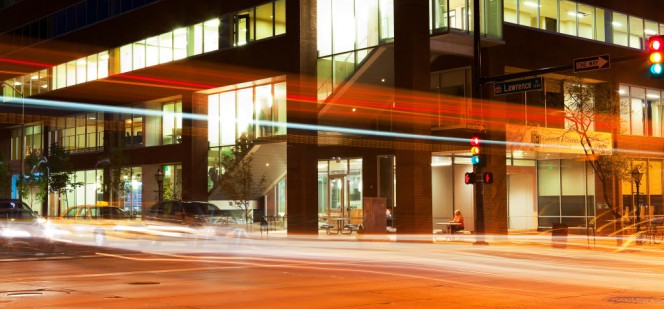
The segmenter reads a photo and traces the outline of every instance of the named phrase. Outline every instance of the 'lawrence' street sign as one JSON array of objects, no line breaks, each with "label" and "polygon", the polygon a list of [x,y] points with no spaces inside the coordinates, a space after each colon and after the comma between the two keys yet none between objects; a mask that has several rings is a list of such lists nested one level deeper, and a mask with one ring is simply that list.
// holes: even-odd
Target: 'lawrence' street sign
[{"label": "'lawrence' street sign", "polygon": [[524,92],[537,90],[541,90],[543,87],[543,81],[542,77],[536,77],[534,78],[524,79],[522,80],[505,82],[495,83],[494,88],[494,95],[504,95],[514,93]]}]

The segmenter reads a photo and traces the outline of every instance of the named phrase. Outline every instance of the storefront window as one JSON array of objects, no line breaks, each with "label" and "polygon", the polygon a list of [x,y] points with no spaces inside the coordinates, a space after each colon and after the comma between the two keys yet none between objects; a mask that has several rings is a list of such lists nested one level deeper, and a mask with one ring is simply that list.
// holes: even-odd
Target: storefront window
[{"label": "storefront window", "polygon": [[538,199],[538,214],[540,218],[539,223],[540,226],[549,226],[553,222],[559,222],[560,210],[560,196],[561,192],[560,181],[560,160],[542,160],[538,162],[538,190],[539,194]]},{"label": "storefront window", "polygon": [[71,180],[74,183],[79,183],[82,185],[75,187],[65,195],[65,199],[63,202],[69,207],[83,205],[94,205],[99,201],[100,201],[103,195],[101,190],[103,181],[103,170],[99,169],[95,170],[91,170],[75,171]]},{"label": "storefront window", "polygon": [[658,160],[650,160],[648,170],[648,192],[649,208],[648,215],[664,215],[664,210],[662,198],[662,186],[663,168],[662,161]]}]

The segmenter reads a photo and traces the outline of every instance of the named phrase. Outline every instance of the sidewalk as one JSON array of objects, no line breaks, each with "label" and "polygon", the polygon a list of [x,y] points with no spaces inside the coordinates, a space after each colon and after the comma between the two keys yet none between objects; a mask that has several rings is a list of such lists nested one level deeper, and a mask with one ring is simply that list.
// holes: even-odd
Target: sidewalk
[{"label": "sidewalk", "polygon": [[[532,246],[544,248],[557,248],[561,249],[568,248],[598,250],[609,252],[651,251],[660,253],[664,252],[664,243],[655,244],[643,239],[639,243],[635,236],[614,237],[571,234],[566,236],[552,236],[550,231],[535,232],[511,232],[506,235],[486,235],[483,239],[488,245],[507,246],[513,245],[520,246]],[[336,241],[364,241],[395,242],[400,241],[407,242],[430,243],[435,245],[456,244],[464,244],[473,245],[478,241],[477,236],[472,234],[456,235],[437,234],[427,235],[399,235],[395,233],[390,233],[375,235],[359,234],[355,231],[349,234],[334,234],[328,235],[325,230],[319,230],[317,235],[288,235],[287,230],[281,229],[262,231],[256,227],[246,236],[253,239],[261,239],[265,240],[274,239],[305,240]]]}]

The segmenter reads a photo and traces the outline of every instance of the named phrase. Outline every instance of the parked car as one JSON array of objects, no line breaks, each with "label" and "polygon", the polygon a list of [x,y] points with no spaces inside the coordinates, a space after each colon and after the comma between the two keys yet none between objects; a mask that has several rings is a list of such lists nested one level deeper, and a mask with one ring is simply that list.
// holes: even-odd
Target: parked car
[{"label": "parked car", "polygon": [[224,214],[216,205],[207,202],[199,201],[189,201],[167,200],[158,203],[152,206],[147,213],[143,216],[143,220],[154,230],[159,229],[155,226],[162,226],[164,229],[171,228],[181,233],[183,237],[199,239],[203,238],[207,239],[213,236],[224,232],[223,227],[227,226],[229,217]]},{"label": "parked car", "polygon": [[112,237],[128,239],[136,239],[148,234],[140,221],[132,219],[122,208],[114,206],[100,205],[82,205],[69,207],[59,218],[50,221],[57,227],[60,232],[60,237],[74,241],[93,241],[95,245],[102,246],[108,244],[108,238]]},{"label": "parked car", "polygon": [[45,220],[32,211],[30,207],[20,200],[12,199],[0,199],[0,247],[7,248],[14,250],[22,247],[29,248],[31,247],[44,249],[46,247],[51,248],[52,246],[45,224]]}]

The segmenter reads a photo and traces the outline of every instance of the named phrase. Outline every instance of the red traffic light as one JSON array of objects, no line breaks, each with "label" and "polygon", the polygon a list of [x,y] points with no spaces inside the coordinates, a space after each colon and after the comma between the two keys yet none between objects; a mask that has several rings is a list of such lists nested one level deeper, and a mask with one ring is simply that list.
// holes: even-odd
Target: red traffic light
[{"label": "red traffic light", "polygon": [[475,147],[479,146],[480,144],[480,138],[477,136],[472,136],[470,140],[470,144]]},{"label": "red traffic light", "polygon": [[464,176],[464,180],[465,184],[474,184],[476,181],[476,174],[473,172],[466,172]]},{"label": "red traffic light", "polygon": [[649,38],[648,45],[649,52],[660,52],[664,50],[664,37],[659,35],[657,36],[653,36]]},{"label": "red traffic light", "polygon": [[483,176],[483,182],[487,184],[489,184],[493,183],[494,180],[493,175],[491,172],[485,172]]}]

